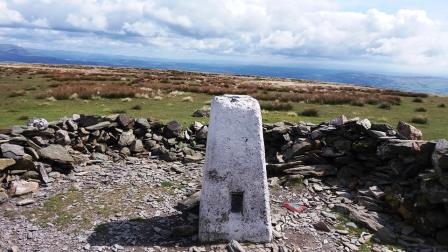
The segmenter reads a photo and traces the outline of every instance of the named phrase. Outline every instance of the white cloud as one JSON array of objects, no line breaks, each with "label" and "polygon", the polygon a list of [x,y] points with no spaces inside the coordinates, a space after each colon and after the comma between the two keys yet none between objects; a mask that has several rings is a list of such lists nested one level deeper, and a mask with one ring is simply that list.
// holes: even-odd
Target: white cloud
[{"label": "white cloud", "polygon": [[[158,48],[170,51],[175,55],[179,52],[193,52],[220,55],[232,55],[245,58],[255,55],[282,55],[290,58],[301,57],[338,60],[353,60],[376,61],[405,65],[429,65],[439,67],[448,67],[448,35],[447,24],[434,19],[423,10],[402,9],[389,14],[379,9],[371,9],[363,12],[345,11],[336,1],[326,0],[210,0],[206,1],[144,0],[81,0],[77,1],[59,0],[38,0],[34,1],[18,0],[7,0],[0,3],[0,26],[22,25],[29,30],[28,37],[38,33],[37,29],[44,28],[59,31],[58,36],[51,38],[59,45],[73,41],[78,41],[67,45],[80,49],[92,47],[92,43],[102,43],[113,48],[125,50],[135,45],[139,47],[147,47],[154,51]],[[24,39],[28,36],[17,35],[16,40]]]},{"label": "white cloud", "polygon": [[24,19],[20,13],[20,12],[8,8],[7,4],[4,2],[0,2],[0,24],[8,24],[19,23],[24,21]]},{"label": "white cloud", "polygon": [[80,28],[86,30],[99,30],[101,31],[106,30],[107,26],[107,21],[105,17],[103,16],[96,16],[90,17],[80,16],[70,13],[67,17],[66,22],[67,22],[72,25],[76,28]]}]

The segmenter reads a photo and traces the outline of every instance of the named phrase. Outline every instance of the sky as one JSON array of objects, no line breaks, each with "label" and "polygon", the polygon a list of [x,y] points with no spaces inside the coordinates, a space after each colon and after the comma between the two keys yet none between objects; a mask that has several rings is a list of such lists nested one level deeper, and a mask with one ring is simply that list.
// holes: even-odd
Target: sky
[{"label": "sky", "polygon": [[448,14],[448,0],[427,0],[423,1],[409,0],[380,0],[376,1],[350,0],[169,0],[0,0],[0,43],[8,43],[30,48],[74,51],[144,57],[204,61],[221,61],[268,65],[277,65],[396,72],[410,72],[418,74],[448,75]]}]

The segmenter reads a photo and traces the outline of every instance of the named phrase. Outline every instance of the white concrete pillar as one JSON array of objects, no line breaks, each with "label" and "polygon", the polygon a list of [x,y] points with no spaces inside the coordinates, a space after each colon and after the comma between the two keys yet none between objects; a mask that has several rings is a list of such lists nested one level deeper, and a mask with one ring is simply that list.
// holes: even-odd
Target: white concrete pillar
[{"label": "white concrete pillar", "polygon": [[212,102],[207,141],[206,155],[200,204],[199,239],[204,242],[223,240],[232,240],[258,242],[269,242],[272,238],[271,222],[264,147],[260,107],[256,99],[249,96],[234,95],[215,96]]}]

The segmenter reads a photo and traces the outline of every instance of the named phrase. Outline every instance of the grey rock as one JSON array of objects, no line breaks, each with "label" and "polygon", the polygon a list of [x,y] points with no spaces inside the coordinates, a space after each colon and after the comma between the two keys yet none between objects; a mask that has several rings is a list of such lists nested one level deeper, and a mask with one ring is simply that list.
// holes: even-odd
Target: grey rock
[{"label": "grey rock", "polygon": [[245,252],[245,249],[235,240],[233,240],[229,242],[226,246],[227,251],[230,252]]},{"label": "grey rock", "polygon": [[30,119],[27,123],[27,126],[37,128],[35,129],[41,130],[45,130],[49,125],[48,121],[46,119],[42,118],[32,118],[34,119]]},{"label": "grey rock", "polygon": [[298,155],[302,154],[311,149],[312,149],[312,144],[306,139],[299,139],[290,147],[292,148],[287,149],[283,155],[283,160],[287,161],[289,160],[296,155]]},{"label": "grey rock", "polygon": [[29,198],[21,200],[16,203],[17,206],[23,206],[32,204],[36,201],[35,200],[31,198]]},{"label": "grey rock", "polygon": [[72,142],[71,141],[70,137],[67,131],[63,130],[57,130],[55,134],[55,143],[62,145],[68,145]]},{"label": "grey rock", "polygon": [[382,137],[386,137],[387,135],[387,133],[382,131],[373,130],[369,130],[369,134],[374,137],[380,138]]},{"label": "grey rock", "polygon": [[208,132],[208,128],[207,126],[203,126],[203,127],[199,129],[196,133],[196,139],[200,141],[198,142],[204,142],[206,140]]},{"label": "grey rock", "polygon": [[313,224],[314,228],[319,231],[327,232],[331,232],[331,229],[324,223],[326,222],[320,221],[318,222]]},{"label": "grey rock", "polygon": [[3,157],[7,158],[11,158],[15,160],[17,160],[22,159],[25,154],[24,147],[19,145],[5,143],[0,146],[0,147],[2,154]]},{"label": "grey rock", "polygon": [[140,139],[136,139],[131,145],[130,147],[130,151],[134,153],[139,153],[144,151],[144,147],[142,141]]},{"label": "grey rock", "polygon": [[151,149],[158,144],[157,143],[155,140],[149,139],[145,139],[144,141],[144,145],[146,149],[150,150]]},{"label": "grey rock", "polygon": [[301,165],[298,167],[286,169],[283,172],[286,174],[300,174],[304,176],[315,176],[319,177],[336,175],[337,173],[337,169],[335,166],[331,165]]},{"label": "grey rock", "polygon": [[98,160],[105,161],[109,160],[109,156],[102,153],[95,152],[91,154],[90,158],[93,160]]},{"label": "grey rock", "polygon": [[29,147],[25,147],[25,152],[31,156],[34,160],[38,160],[39,158],[39,156],[37,152],[34,148]]},{"label": "grey rock", "polygon": [[100,116],[90,115],[80,115],[79,119],[77,121],[79,127],[84,127],[84,128],[89,126],[97,124],[105,120]]},{"label": "grey rock", "polygon": [[135,124],[140,127],[147,129],[150,129],[151,127],[151,126],[147,119],[145,118],[138,118],[135,120]]},{"label": "grey rock", "polygon": [[200,198],[201,191],[197,191],[182,201],[177,204],[175,208],[180,211],[184,212],[191,211],[195,209],[196,211],[194,212],[198,213],[199,208]]},{"label": "grey rock", "polygon": [[43,146],[47,146],[49,143],[48,139],[41,136],[35,136],[30,139],[36,144],[42,147]]},{"label": "grey rock", "polygon": [[10,194],[14,196],[19,196],[38,191],[39,187],[39,184],[36,182],[30,181],[30,182],[22,180],[18,180],[20,181],[14,181],[11,183]]},{"label": "grey rock", "polygon": [[69,131],[74,132],[78,130],[78,126],[76,122],[75,122],[71,119],[69,119],[64,122],[64,123]]},{"label": "grey rock", "polygon": [[346,116],[344,115],[340,115],[342,116],[339,116],[330,121],[329,124],[335,126],[341,126],[347,122],[348,120]]},{"label": "grey rock", "polygon": [[374,231],[376,236],[380,239],[385,242],[391,243],[395,241],[396,235],[388,228],[379,222],[377,218],[369,213],[358,210],[352,207],[345,204],[337,204],[334,209],[339,212],[348,215],[351,220],[362,226]]},{"label": "grey rock", "polygon": [[209,116],[209,112],[204,110],[195,110],[197,111],[193,112],[192,116],[195,117],[207,117]]},{"label": "grey rock", "polygon": [[423,135],[421,131],[415,127],[407,123],[400,121],[397,126],[397,131],[400,135],[406,139],[411,140],[421,140],[423,139]]},{"label": "grey rock", "polygon": [[165,126],[164,135],[167,139],[168,138],[178,137],[180,135],[182,128],[181,124],[179,122],[175,121],[171,121]]},{"label": "grey rock", "polygon": [[131,130],[124,132],[120,135],[118,143],[118,145],[123,147],[128,146],[130,146],[135,140],[135,135],[134,135],[132,130]]},{"label": "grey rock", "polygon": [[70,164],[74,163],[74,159],[73,158],[69,153],[67,149],[60,145],[56,145],[55,144],[42,148],[38,151],[41,158],[54,162],[62,164]]},{"label": "grey rock", "polygon": [[117,122],[119,126],[126,129],[130,129],[132,128],[134,124],[134,120],[132,118],[125,114],[120,114],[117,119]]},{"label": "grey rock", "polygon": [[371,127],[371,122],[367,119],[363,119],[358,121],[355,123],[364,129],[367,130],[369,130]]},{"label": "grey rock", "polygon": [[110,121],[102,121],[104,122],[100,122],[96,124],[95,124],[84,128],[87,130],[92,131],[101,130],[108,127],[112,124]]},{"label": "grey rock", "polygon": [[130,149],[128,147],[124,147],[120,150],[120,154],[124,155],[125,156],[129,156],[131,153]]}]

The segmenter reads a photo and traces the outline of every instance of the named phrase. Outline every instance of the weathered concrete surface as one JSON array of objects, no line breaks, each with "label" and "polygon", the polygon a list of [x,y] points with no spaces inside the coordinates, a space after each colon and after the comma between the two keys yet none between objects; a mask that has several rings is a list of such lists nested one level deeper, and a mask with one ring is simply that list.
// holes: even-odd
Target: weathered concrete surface
[{"label": "weathered concrete surface", "polygon": [[232,240],[258,242],[269,242],[272,237],[271,222],[268,191],[260,106],[254,98],[246,96],[225,95],[213,98],[211,110],[210,124],[208,134],[205,165],[204,169],[200,208],[199,239],[204,242],[223,240]]}]

